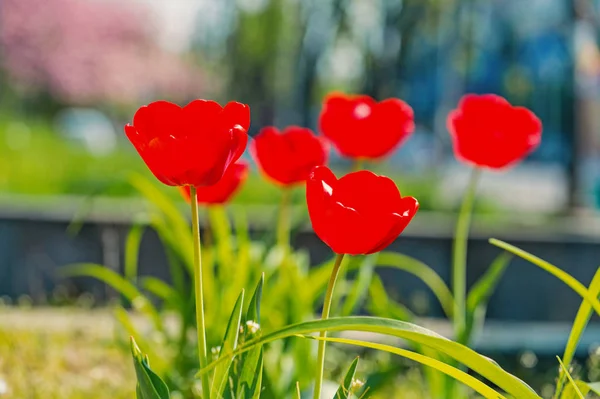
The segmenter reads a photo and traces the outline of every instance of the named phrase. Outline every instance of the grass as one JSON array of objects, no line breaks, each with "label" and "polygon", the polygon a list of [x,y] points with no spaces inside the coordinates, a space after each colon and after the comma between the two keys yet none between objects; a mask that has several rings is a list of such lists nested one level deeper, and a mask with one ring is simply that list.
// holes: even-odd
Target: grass
[{"label": "grass", "polygon": [[[60,312],[34,311],[15,311],[0,310],[0,393],[0,397],[30,399],[93,399],[97,398],[130,399],[134,397],[135,379],[132,364],[128,354],[113,338],[110,332],[111,319],[108,311],[101,315],[96,312],[86,313],[79,311]],[[4,384],[7,391],[1,392]]]}]

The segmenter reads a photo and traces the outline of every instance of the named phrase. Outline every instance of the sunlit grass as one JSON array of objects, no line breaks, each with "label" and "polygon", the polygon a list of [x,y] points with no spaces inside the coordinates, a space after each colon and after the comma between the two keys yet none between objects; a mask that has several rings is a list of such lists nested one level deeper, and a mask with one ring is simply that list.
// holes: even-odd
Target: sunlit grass
[{"label": "sunlit grass", "polygon": [[[89,317],[90,325],[83,328],[62,327],[56,323],[64,318],[54,319],[49,314],[44,321],[38,313],[34,315],[24,315],[23,323],[14,324],[14,317],[7,318],[11,323],[5,323],[6,318],[0,313],[0,389],[4,388],[5,392],[0,391],[0,397],[36,399],[98,399],[102,398],[121,399],[130,399],[134,397],[135,378],[129,354],[117,345],[112,338],[99,336],[97,329],[105,318],[100,318],[94,323],[94,317]],[[29,329],[26,324],[33,318],[37,320]],[[48,328],[44,328],[44,322],[48,322]],[[72,317],[77,319],[77,314],[73,312]]]}]

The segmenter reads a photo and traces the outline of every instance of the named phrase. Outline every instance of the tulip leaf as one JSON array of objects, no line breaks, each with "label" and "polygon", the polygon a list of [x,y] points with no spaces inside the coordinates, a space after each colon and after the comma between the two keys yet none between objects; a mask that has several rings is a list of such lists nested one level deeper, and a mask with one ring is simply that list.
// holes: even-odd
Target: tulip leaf
[{"label": "tulip leaf", "polygon": [[147,359],[143,355],[132,337],[131,340],[131,347],[136,375],[138,383],[136,389],[136,394],[139,399],[169,399],[170,395],[169,390],[165,383],[151,370]]},{"label": "tulip leaf", "polygon": [[[583,333],[588,324],[593,312],[592,307],[589,302],[584,299],[581,304],[572,327],[562,360],[568,369],[573,359]],[[600,294],[600,267],[596,272],[589,286],[589,291],[591,295],[597,298]],[[565,375],[563,374],[561,370],[556,389],[556,393],[560,393],[564,384]]]},{"label": "tulip leaf", "polygon": [[373,275],[369,289],[369,301],[367,307],[370,313],[371,314],[380,317],[385,317],[400,320],[409,321],[414,319],[414,314],[402,304],[392,301],[387,294],[380,277],[376,275]]},{"label": "tulip leaf", "polygon": [[451,319],[453,312],[453,307],[454,301],[452,293],[442,278],[430,267],[424,263],[412,257],[403,254],[388,252],[381,252],[378,256],[377,266],[390,267],[410,273],[422,280],[431,290],[434,293],[446,315]]},{"label": "tulip leaf", "polygon": [[345,375],[344,379],[341,384],[333,398],[334,399],[348,399],[351,392],[353,382],[358,364],[359,359],[360,358],[356,357],[351,364]]},{"label": "tulip leaf", "polygon": [[147,291],[161,299],[173,309],[182,310],[186,308],[185,302],[180,293],[162,280],[155,277],[143,277],[141,280],[141,286]]},{"label": "tulip leaf", "polygon": [[[358,346],[387,352],[401,356],[438,370],[471,388],[487,399],[506,399],[506,397],[496,391],[492,388],[481,381],[465,372],[431,357],[425,356],[418,353],[387,345],[351,339],[335,338],[328,337],[324,338],[318,337],[306,337],[313,339]],[[340,398],[348,398],[343,396]]]},{"label": "tulip leaf", "polygon": [[496,239],[490,239],[489,242],[494,245],[514,254],[530,262],[551,274],[560,280],[587,301],[598,315],[600,315],[600,302],[582,283],[566,272],[544,260],[512,245]]},{"label": "tulip leaf", "polygon": [[127,236],[125,247],[124,275],[127,280],[134,282],[137,280],[138,268],[138,258],[141,241],[145,228],[144,224],[135,224],[130,230]]},{"label": "tulip leaf", "polygon": [[[570,385],[569,386],[570,390],[562,395],[563,399],[569,398],[578,399],[585,399],[584,395],[581,390],[578,384],[574,380],[562,361],[557,355],[557,359],[560,365],[561,370],[562,374],[566,375]],[[584,391],[586,391],[585,396],[590,391],[584,385],[583,387]]]},{"label": "tulip leaf", "polygon": [[264,360],[263,359],[263,346],[252,349],[243,359],[242,371],[241,371],[237,386],[237,398],[240,399],[259,398],[262,386],[262,373]]},{"label": "tulip leaf", "polygon": [[[254,347],[288,337],[300,335],[305,335],[323,331],[333,332],[346,331],[355,331],[376,333],[404,339],[428,347],[446,355],[463,364],[479,374],[509,394],[520,399],[541,399],[526,383],[502,369],[497,363],[465,346],[447,339],[431,331],[413,324],[396,320],[372,317],[351,316],[304,322],[288,326],[257,338],[243,344],[236,350],[230,353],[230,357],[252,349]],[[199,374],[207,372],[218,366],[224,359],[219,359],[201,370]]]},{"label": "tulip leaf", "polygon": [[341,313],[342,316],[348,316],[354,313],[364,300],[368,292],[370,283],[373,275],[375,263],[377,259],[377,254],[374,255],[366,256],[362,262],[356,277],[349,293],[344,302]]},{"label": "tulip leaf", "polygon": [[101,281],[108,285],[122,295],[136,308],[148,316],[152,321],[154,325],[159,331],[163,331],[161,317],[156,309],[148,299],[148,298],[141,293],[136,286],[114,271],[101,265],[89,263],[82,263],[62,267],[59,272],[62,277],[91,277]]},{"label": "tulip leaf", "polygon": [[513,256],[506,252],[502,252],[492,263],[488,269],[484,274],[473,286],[469,292],[467,298],[467,322],[464,331],[461,332],[461,336],[459,342],[467,344],[470,340],[474,329],[478,324],[482,324],[487,308],[487,304],[510,262]]},{"label": "tulip leaf", "polygon": [[216,366],[213,378],[210,397],[219,398],[222,396],[227,383],[230,368],[235,357],[233,353],[237,346],[242,316],[243,307],[244,291],[242,290],[235,304],[229,319],[224,338],[219,351],[218,360],[223,360]]},{"label": "tulip leaf", "polygon": [[246,321],[253,321],[260,324],[260,310],[261,306],[262,294],[264,284],[265,276],[263,272],[258,284],[250,301],[246,315]]},{"label": "tulip leaf", "polygon": [[[144,197],[158,208],[163,214],[167,216],[172,226],[182,229],[189,230],[189,224],[187,219],[183,215],[181,211],[174,205],[172,200],[165,195],[152,181],[138,173],[131,173],[129,177],[130,184],[140,192]],[[191,241],[192,238],[188,236],[188,241]]]}]

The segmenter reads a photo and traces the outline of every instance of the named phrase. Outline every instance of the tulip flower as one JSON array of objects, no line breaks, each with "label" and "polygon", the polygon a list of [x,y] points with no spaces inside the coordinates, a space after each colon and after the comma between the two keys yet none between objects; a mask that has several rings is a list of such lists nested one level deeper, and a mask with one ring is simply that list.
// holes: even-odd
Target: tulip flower
[{"label": "tulip flower", "polygon": [[[228,170],[241,156],[245,150],[248,138],[247,133],[250,123],[250,113],[248,105],[230,101],[224,108],[214,101],[196,100],[183,107],[164,101],[158,101],[142,107],[134,114],[133,123],[125,126],[125,133],[155,177],[164,184],[172,186],[188,186],[190,193],[194,255],[194,281],[199,367],[207,366],[207,349],[204,310],[203,277],[197,191],[197,187],[214,186],[222,179]],[[210,399],[210,387],[208,375],[201,375],[202,394]]]},{"label": "tulip flower", "polygon": [[355,255],[375,253],[382,250],[394,241],[406,227],[417,212],[419,205],[414,197],[402,197],[394,182],[385,176],[380,176],[368,171],[362,171],[351,173],[338,180],[328,167],[316,167],[308,181],[306,194],[308,209],[314,231],[335,253]]},{"label": "tulip flower", "polygon": [[[417,212],[419,205],[414,197],[402,197],[394,182],[388,178],[365,170],[351,173],[339,179],[325,166],[314,168],[307,183],[306,195],[309,214],[314,231],[337,255],[326,292],[322,318],[326,320],[329,316],[334,289],[345,254],[357,255],[374,253],[382,250],[391,244],[404,230]],[[320,398],[323,378],[325,350],[326,342],[320,339],[318,346],[317,368],[314,398]],[[321,338],[326,337],[326,332],[321,332]]]},{"label": "tulip flower", "polygon": [[523,159],[539,146],[542,135],[542,123],[528,108],[513,106],[504,98],[494,95],[476,95],[470,94],[463,97],[457,109],[451,112],[448,118],[448,126],[453,142],[455,155],[460,160],[466,163],[480,168],[499,169],[511,166]]},{"label": "tulip flower", "polygon": [[292,187],[305,183],[314,167],[323,165],[327,162],[328,154],[328,145],[324,138],[316,136],[310,129],[294,126],[290,126],[281,132],[273,127],[263,128],[250,144],[251,153],[261,172],[274,182],[282,187],[282,195],[277,227],[277,244],[287,251],[289,245],[290,227],[290,212],[289,205]]},{"label": "tulip flower", "polygon": [[330,140],[339,153],[343,156],[357,160],[372,160],[379,159],[388,155],[396,149],[410,136],[414,129],[413,109],[400,99],[392,98],[377,103],[373,98],[363,95],[355,96],[333,93],[325,99],[319,121],[320,132]]},{"label": "tulip flower", "polygon": [[251,143],[250,148],[253,158],[258,165],[263,174],[275,182],[283,186],[290,186],[303,183],[308,179],[313,167],[327,164],[328,152],[328,145],[324,139],[313,134],[310,129],[295,126],[291,126],[280,132],[275,127],[267,127],[261,130]]},{"label": "tulip flower", "polygon": [[250,122],[249,106],[232,101],[224,107],[213,101],[196,100],[183,107],[164,101],[158,101],[142,107],[136,112],[132,123],[125,126],[126,134],[150,170],[158,180],[167,185],[174,186],[192,185],[197,187],[214,185],[221,179],[229,167],[238,160],[244,151],[248,140],[247,132]]},{"label": "tulip flower", "polygon": [[479,176],[483,169],[500,170],[514,165],[526,157],[540,145],[542,134],[542,123],[531,111],[523,107],[514,106],[502,97],[490,94],[484,95],[467,94],[461,100],[457,108],[448,115],[447,126],[453,142],[454,152],[457,159],[473,167],[472,173],[463,199],[456,226],[453,249],[452,274],[452,282],[454,298],[454,319],[455,335],[460,343],[466,344],[468,339],[466,324],[466,311],[467,247],[470,223]]},{"label": "tulip flower", "polygon": [[[221,205],[227,203],[240,188],[242,184],[246,179],[248,175],[248,165],[242,162],[238,162],[228,168],[221,180],[214,185],[210,186],[199,187],[196,189],[197,193],[197,203],[210,206],[213,205]],[[190,201],[190,186],[184,186],[179,188],[186,201]]]}]

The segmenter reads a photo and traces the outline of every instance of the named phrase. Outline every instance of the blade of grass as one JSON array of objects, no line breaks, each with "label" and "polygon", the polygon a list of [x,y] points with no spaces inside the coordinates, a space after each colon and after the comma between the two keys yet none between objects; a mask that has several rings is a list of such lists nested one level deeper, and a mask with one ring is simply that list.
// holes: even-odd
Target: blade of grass
[{"label": "blade of grass", "polygon": [[[358,364],[359,359],[360,358],[356,357],[351,364],[345,375],[345,376],[336,393],[332,399],[348,399],[351,393],[352,385],[355,375]],[[334,340],[330,342],[335,342]]]},{"label": "blade of grass", "polygon": [[385,252],[381,252],[378,257],[377,266],[390,267],[410,273],[422,280],[432,291],[440,303],[444,311],[448,318],[453,318],[453,313],[454,299],[450,290],[443,280],[431,267],[420,261],[409,256],[397,253]]},{"label": "blade of grass", "polygon": [[[397,337],[429,347],[447,355],[465,365],[505,391],[510,395],[520,399],[540,399],[533,389],[524,382],[501,368],[497,363],[458,343],[449,340],[429,330],[410,323],[395,320],[372,317],[365,317],[355,316],[335,318],[305,322],[289,326],[249,341],[230,354],[233,356],[248,351],[257,345],[261,345],[291,336],[305,335],[323,331],[333,332],[346,331],[358,331],[375,333]],[[205,373],[213,369],[222,360],[216,360],[201,370],[199,374]]]},{"label": "blade of grass", "polygon": [[221,398],[224,390],[227,384],[227,379],[228,373],[234,358],[231,354],[237,347],[243,310],[244,292],[243,290],[239,296],[231,314],[219,353],[219,359],[225,360],[216,367],[213,378],[210,397],[217,398]]},{"label": "blade of grass", "polygon": [[585,399],[584,396],[575,382],[567,369],[561,360],[557,355],[557,359],[560,365],[562,371],[566,376],[570,383],[572,388],[577,395],[580,399]]},{"label": "blade of grass", "polygon": [[514,246],[496,239],[490,239],[489,242],[494,245],[514,254],[530,262],[553,275],[563,282],[572,289],[589,303],[598,315],[600,315],[600,303],[597,298],[593,296],[583,284],[566,272],[544,260]]},{"label": "blade of grass", "polygon": [[360,268],[348,295],[342,307],[341,314],[343,316],[348,316],[356,312],[363,302],[368,293],[370,283],[372,279],[374,270],[375,263],[377,259],[377,255],[375,253],[374,255],[366,256],[361,264]]},{"label": "blade of grass", "polygon": [[132,305],[132,306],[148,316],[159,331],[163,331],[162,320],[158,312],[146,296],[141,293],[134,285],[116,272],[101,265],[90,263],[84,263],[82,264],[75,264],[62,267],[58,273],[63,277],[92,277],[105,283],[125,297]]},{"label": "blade of grass", "polygon": [[[570,367],[582,335],[588,324],[593,312],[592,306],[584,299],[581,304],[573,324],[565,350],[563,355],[562,360],[566,367]],[[600,294],[600,267],[596,272],[589,286],[589,291],[591,295],[597,298]],[[555,396],[556,396],[561,392],[564,385],[564,380],[565,376],[561,371],[557,385]]]},{"label": "blade of grass", "polygon": [[471,388],[483,396],[487,399],[506,399],[505,397],[487,385],[476,378],[458,369],[436,359],[413,352],[395,347],[366,341],[339,338],[304,337],[319,340],[326,340],[330,342],[359,346],[395,354],[433,368],[449,376]]}]

